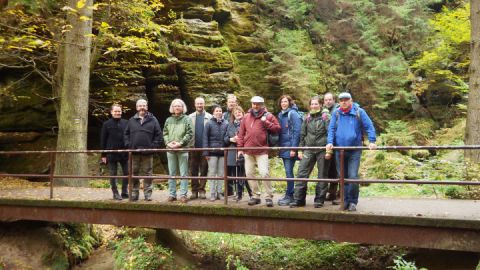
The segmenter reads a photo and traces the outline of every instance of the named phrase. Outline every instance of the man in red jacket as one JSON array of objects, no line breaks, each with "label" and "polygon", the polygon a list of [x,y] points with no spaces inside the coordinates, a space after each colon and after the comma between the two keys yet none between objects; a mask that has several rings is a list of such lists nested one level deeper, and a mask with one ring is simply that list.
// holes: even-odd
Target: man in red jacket
[{"label": "man in red jacket", "polygon": [[[241,122],[238,134],[237,147],[268,147],[267,140],[268,132],[273,133],[278,133],[280,130],[280,126],[278,121],[275,116],[267,111],[264,104],[264,98],[255,95],[251,100],[252,106]],[[246,175],[249,179],[255,176],[255,166],[257,166],[261,178],[269,177],[269,170],[268,149],[262,149],[260,150],[252,150],[238,151],[238,156],[245,154],[245,167]],[[263,181],[249,180],[248,182],[253,191],[254,195],[248,202],[249,205],[261,204],[261,198],[260,185]],[[264,181],[263,184],[266,194],[266,205],[269,207],[273,207],[273,195],[272,186],[270,181]]]}]

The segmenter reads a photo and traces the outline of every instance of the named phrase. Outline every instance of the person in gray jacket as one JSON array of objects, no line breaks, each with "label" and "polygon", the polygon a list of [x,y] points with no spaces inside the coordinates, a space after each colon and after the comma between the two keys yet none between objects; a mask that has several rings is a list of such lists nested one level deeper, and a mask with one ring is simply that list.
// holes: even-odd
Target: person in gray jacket
[{"label": "person in gray jacket", "polygon": [[[194,102],[196,111],[190,114],[189,116],[192,122],[193,135],[192,144],[193,148],[203,148],[203,141],[204,127],[207,122],[212,118],[212,115],[205,110],[205,100],[201,97],[197,97]],[[202,151],[192,151],[189,155],[189,159],[191,176],[207,176],[208,170],[208,164],[205,158],[202,157]],[[189,199],[206,199],[205,189],[206,183],[206,179],[199,180],[197,179],[191,179],[191,187],[192,193]]]}]

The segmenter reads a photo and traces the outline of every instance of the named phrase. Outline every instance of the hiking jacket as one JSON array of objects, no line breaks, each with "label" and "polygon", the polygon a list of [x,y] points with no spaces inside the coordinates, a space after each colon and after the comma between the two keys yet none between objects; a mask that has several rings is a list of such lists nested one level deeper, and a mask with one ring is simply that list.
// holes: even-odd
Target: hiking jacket
[{"label": "hiking jacket", "polygon": [[[101,150],[116,150],[125,149],[124,133],[127,126],[128,121],[125,119],[119,119],[111,118],[104,122],[102,126],[101,133]],[[129,159],[128,158],[128,153],[102,153],[102,157],[106,157],[108,162],[115,162]]]},{"label": "hiking jacket", "polygon": [[[279,141],[278,146],[283,147],[287,147],[291,146],[296,147],[299,145],[300,136],[300,132],[302,124],[302,119],[298,112],[298,106],[294,105],[283,112],[284,111],[278,112],[278,119],[281,129],[279,133]],[[290,150],[279,150],[279,158],[290,158]]]},{"label": "hiking jacket", "polygon": [[[224,137],[226,133],[227,129],[227,121],[222,118],[220,122],[214,117],[209,120],[205,126],[203,137],[203,148],[223,147],[225,146]],[[204,151],[203,156],[224,156],[224,151]]]},{"label": "hiking jacket", "polygon": [[[188,115],[192,123],[192,129],[193,131],[192,140],[189,146],[193,147],[195,144],[195,133],[196,117],[198,113],[196,111]],[[205,111],[204,114],[204,120],[202,124],[205,125],[213,116],[209,113]],[[202,136],[202,141],[203,139],[203,134]]]},{"label": "hiking jacket", "polygon": [[347,113],[342,112],[340,109],[336,109],[332,114],[330,124],[328,130],[328,136],[327,143],[336,146],[361,146],[363,138],[362,131],[363,129],[368,137],[369,142],[374,143],[376,142],[376,136],[375,129],[371,120],[365,111],[356,104],[353,104],[351,110]]},{"label": "hiking jacket", "polygon": [[[236,148],[237,144],[230,141],[230,138],[232,138],[236,136],[239,130],[241,121],[235,121],[233,122],[228,123],[226,132],[224,137],[224,141],[225,145],[231,148]],[[237,151],[231,151],[233,150],[229,151],[228,150],[227,161],[227,166],[237,166]]]},{"label": "hiking jacket", "polygon": [[192,140],[193,134],[193,128],[192,123],[189,117],[184,114],[179,115],[181,116],[175,116],[173,115],[167,118],[164,128],[163,132],[163,136],[166,144],[167,144],[173,141],[179,142],[183,147],[189,147]]},{"label": "hiking jacket", "polygon": [[[280,130],[280,126],[277,120],[273,114],[269,113],[264,108],[258,111],[257,117],[255,116],[252,109],[249,110],[241,122],[240,128],[238,134],[238,140],[237,145],[239,148],[244,147],[267,147],[267,130],[273,134],[277,134]],[[264,150],[245,150],[245,154],[254,155],[268,154],[268,150],[266,149]]]},{"label": "hiking jacket", "polygon": [[[300,147],[319,146],[325,146],[327,143],[328,128],[329,126],[328,118],[322,118],[322,111],[313,114],[311,113],[308,114],[302,124],[300,137],[300,141],[299,145]],[[319,150],[313,152],[326,151],[324,150]]]},{"label": "hiking jacket", "polygon": [[143,123],[141,123],[141,118],[136,114],[128,120],[127,126],[125,130],[124,135],[125,146],[130,149],[148,149],[159,148],[163,142],[162,131],[160,127],[159,123],[157,119],[154,115],[149,112],[144,115]]}]

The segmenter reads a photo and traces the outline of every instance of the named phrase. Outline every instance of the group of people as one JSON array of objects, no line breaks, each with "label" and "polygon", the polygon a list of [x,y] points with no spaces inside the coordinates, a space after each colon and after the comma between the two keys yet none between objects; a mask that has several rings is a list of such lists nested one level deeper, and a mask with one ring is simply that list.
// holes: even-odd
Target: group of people
[{"label": "group of people", "polygon": [[[260,204],[263,189],[266,206],[273,207],[273,193],[271,181],[263,181],[259,179],[269,178],[269,165],[268,146],[270,134],[278,134],[278,146],[287,147],[323,147],[315,150],[281,150],[278,155],[283,161],[287,178],[309,178],[316,163],[319,179],[336,178],[339,172],[340,158],[339,151],[334,151],[334,146],[362,146],[364,133],[368,136],[370,150],[375,148],[376,135],[373,124],[366,112],[353,100],[350,93],[344,92],[339,95],[337,104],[333,93],[326,93],[323,97],[315,96],[310,99],[308,112],[300,112],[293,99],[287,95],[282,95],[278,101],[280,111],[276,117],[266,109],[264,99],[258,95],[251,98],[251,108],[246,112],[241,108],[235,95],[228,94],[226,112],[218,105],[212,105],[211,114],[205,110],[205,101],[201,96],[195,99],[195,112],[187,115],[187,106],[180,98],[172,101],[169,110],[171,114],[167,119],[162,130],[156,117],[148,111],[148,102],[142,98],[136,102],[136,114],[128,120],[122,119],[122,107],[117,104],[111,106],[111,118],[103,124],[101,135],[101,147],[105,150],[130,149],[155,149],[165,145],[167,149],[196,148],[234,148],[224,157],[224,151],[167,151],[169,175],[185,177],[180,179],[179,199],[183,204],[190,200],[201,199],[218,200],[226,196],[235,196],[235,200],[242,200],[245,188],[249,196],[248,206]],[[298,207],[306,205],[307,182],[289,180],[283,197],[276,202],[281,206]],[[134,152],[132,156],[132,175],[152,176],[153,152]],[[314,207],[319,208],[328,200],[337,205],[337,183],[317,182],[315,192]],[[122,166],[123,176],[128,174],[126,153],[108,153],[102,154],[102,162],[108,164],[110,175],[117,176],[118,165]],[[345,177],[351,179],[358,179],[361,150],[344,151]],[[356,211],[359,191],[358,184],[350,183],[345,185],[345,210]],[[114,200],[128,199],[127,180],[123,178],[121,194],[118,190],[116,178],[110,181]],[[207,177],[223,177],[225,173],[229,176],[239,177],[246,176],[247,180],[229,180],[227,190],[223,191],[223,180],[209,180],[209,195],[206,191]],[[171,178],[168,182],[168,202],[177,201],[177,181]],[[144,196],[147,201],[152,200],[152,178],[144,178]],[[136,202],[139,198],[139,179],[134,179],[132,187],[132,200]],[[191,196],[187,198],[188,184],[187,176],[201,176],[205,178],[191,180]],[[295,177],[294,164],[299,161],[298,171]],[[227,158],[227,172],[224,172],[224,158]],[[250,147],[263,147],[263,149],[247,149]],[[258,169],[259,178],[254,177]]]}]

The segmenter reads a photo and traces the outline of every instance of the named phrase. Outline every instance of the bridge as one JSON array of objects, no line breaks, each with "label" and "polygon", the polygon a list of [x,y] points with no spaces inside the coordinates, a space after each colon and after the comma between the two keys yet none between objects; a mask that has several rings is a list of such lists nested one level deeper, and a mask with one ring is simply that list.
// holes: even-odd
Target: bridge
[{"label": "bridge", "polygon": [[[414,199],[374,198],[361,198],[356,212],[339,211],[339,207],[327,204],[324,208],[316,209],[311,204],[314,198],[307,198],[308,203],[306,207],[292,209],[285,207],[268,208],[262,205],[248,206],[246,200],[238,202],[219,201],[195,200],[184,204],[177,202],[171,203],[167,202],[167,191],[155,190],[151,202],[144,201],[132,202],[125,200],[119,202],[111,199],[110,189],[70,187],[55,187],[54,194],[52,182],[50,186],[32,189],[14,187],[0,190],[0,221],[36,220],[56,222],[75,222],[95,224],[110,224],[120,226],[135,226],[155,228],[210,231],[275,236],[344,242],[389,245],[436,249],[480,252],[480,201],[470,200]],[[341,174],[341,179],[336,179],[339,183],[354,182],[389,182],[411,184],[433,183],[440,184],[465,184],[478,185],[480,182],[459,181],[399,180],[365,180],[343,179]],[[332,181],[332,179],[308,179],[312,181]],[[145,177],[129,175],[130,179]],[[155,178],[168,178],[168,176],[155,176]],[[15,176],[2,173],[0,176]],[[272,181],[281,179],[262,179]],[[49,174],[52,179],[57,176]]]}]

